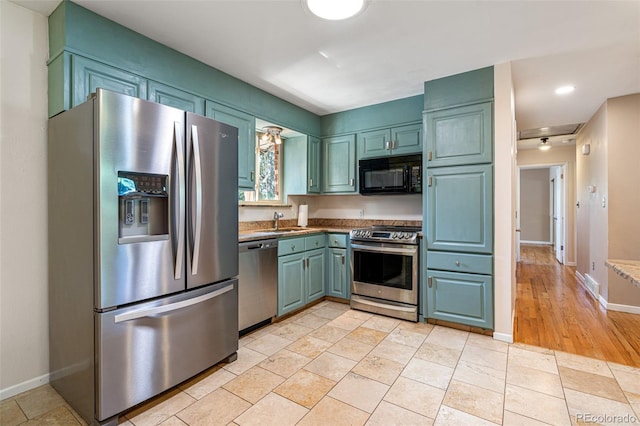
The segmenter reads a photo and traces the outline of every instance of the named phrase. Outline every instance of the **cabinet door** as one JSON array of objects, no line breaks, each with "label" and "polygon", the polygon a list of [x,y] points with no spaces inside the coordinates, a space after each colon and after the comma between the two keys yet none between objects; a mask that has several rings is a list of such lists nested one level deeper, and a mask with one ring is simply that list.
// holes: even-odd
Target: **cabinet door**
[{"label": "cabinet door", "polygon": [[427,193],[425,209],[425,220],[427,224],[427,249],[432,250],[455,251],[479,253],[492,253],[493,247],[493,174],[491,165],[447,167],[427,169]]},{"label": "cabinet door", "polygon": [[278,257],[278,316],[280,316],[300,308],[304,306],[306,302],[305,293],[305,271],[304,264],[306,259],[304,253]]},{"label": "cabinet door", "polygon": [[427,289],[422,293],[426,296],[427,316],[431,318],[465,324],[493,330],[493,281],[491,276],[487,275],[456,273],[440,271],[427,270]]},{"label": "cabinet door", "polygon": [[347,298],[347,270],[346,250],[342,248],[327,248],[328,257],[327,262],[327,284],[326,293],[327,295],[341,298]]},{"label": "cabinet door", "polygon": [[323,154],[322,158],[323,164],[323,193],[329,193],[340,192],[342,193],[357,192],[356,178],[355,173],[356,169],[355,148],[355,135],[345,135],[347,136],[333,137],[323,139]]},{"label": "cabinet door", "polygon": [[147,80],[137,75],[85,58],[78,56],[72,56],[73,91],[72,98],[73,102],[71,106],[75,106],[85,102],[89,94],[95,92],[97,88],[101,88],[115,92],[143,99],[147,99]]},{"label": "cabinet door", "polygon": [[423,142],[422,123],[417,124],[398,127],[391,129],[392,147],[392,154],[397,155],[414,154],[418,154],[422,152]]},{"label": "cabinet door", "polygon": [[492,163],[493,132],[492,101],[478,104],[435,111],[424,113],[424,123],[426,135],[426,144],[425,151],[427,167],[436,167],[469,164]]},{"label": "cabinet door", "polygon": [[377,130],[359,133],[357,136],[357,141],[358,159],[388,156],[391,152],[391,133],[389,129],[383,129],[381,130]]},{"label": "cabinet door", "polygon": [[204,107],[205,103],[204,99],[190,93],[150,80],[148,83],[148,100],[197,114],[204,115]]},{"label": "cabinet door", "polygon": [[238,185],[239,189],[244,189],[251,190],[255,189],[255,149],[256,145],[255,128],[255,117],[222,105],[207,101],[206,106],[206,115],[218,121],[237,127],[239,131],[238,144]]},{"label": "cabinet door", "polygon": [[306,303],[310,302],[324,296],[325,294],[325,248],[307,251],[306,254]]},{"label": "cabinet door", "polygon": [[308,186],[307,193],[321,193],[321,175],[320,171],[321,167],[321,142],[319,138],[313,137],[309,137],[308,146],[308,156],[307,160],[308,166]]}]

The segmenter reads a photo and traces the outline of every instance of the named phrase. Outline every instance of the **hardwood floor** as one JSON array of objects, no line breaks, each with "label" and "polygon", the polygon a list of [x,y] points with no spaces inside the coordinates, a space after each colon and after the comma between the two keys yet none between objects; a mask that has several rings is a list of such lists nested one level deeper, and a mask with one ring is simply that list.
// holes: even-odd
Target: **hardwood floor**
[{"label": "hardwood floor", "polygon": [[521,245],[521,259],[517,267],[517,295],[514,328],[514,341],[627,365],[640,367],[640,315],[605,310],[576,279],[574,267],[563,266],[557,262],[550,246],[533,246]]}]

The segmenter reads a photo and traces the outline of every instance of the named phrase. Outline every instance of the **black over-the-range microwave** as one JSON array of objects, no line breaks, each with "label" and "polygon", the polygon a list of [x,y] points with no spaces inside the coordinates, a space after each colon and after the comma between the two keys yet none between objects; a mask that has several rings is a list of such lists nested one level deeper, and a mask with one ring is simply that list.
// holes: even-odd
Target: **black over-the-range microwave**
[{"label": "black over-the-range microwave", "polygon": [[422,192],[422,154],[413,155],[397,156],[359,160],[359,191],[361,195],[399,194],[413,194]]}]

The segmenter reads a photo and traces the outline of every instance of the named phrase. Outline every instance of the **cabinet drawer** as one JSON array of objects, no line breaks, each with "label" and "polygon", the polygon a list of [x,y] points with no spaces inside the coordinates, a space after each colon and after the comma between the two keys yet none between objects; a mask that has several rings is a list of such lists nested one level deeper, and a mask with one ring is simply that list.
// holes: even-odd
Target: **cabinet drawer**
[{"label": "cabinet drawer", "polygon": [[305,249],[305,240],[304,236],[299,238],[281,239],[278,242],[278,256],[286,255],[296,253],[303,252]]},{"label": "cabinet drawer", "polygon": [[451,271],[456,272],[475,273],[491,275],[493,270],[492,265],[493,259],[491,255],[466,254],[461,253],[428,251],[427,256],[427,269],[433,269]]},{"label": "cabinet drawer", "polygon": [[314,235],[306,237],[305,240],[305,250],[311,250],[319,248],[324,248],[325,246],[325,234],[317,234],[319,235]]},{"label": "cabinet drawer", "polygon": [[347,235],[345,234],[328,234],[328,246],[331,247],[342,248],[346,248],[347,244]]}]

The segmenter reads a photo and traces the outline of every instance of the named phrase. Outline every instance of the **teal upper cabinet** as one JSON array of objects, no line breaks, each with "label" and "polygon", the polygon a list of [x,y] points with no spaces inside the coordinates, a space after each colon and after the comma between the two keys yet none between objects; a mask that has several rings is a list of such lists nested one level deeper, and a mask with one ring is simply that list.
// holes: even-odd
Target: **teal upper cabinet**
[{"label": "teal upper cabinet", "polygon": [[238,128],[238,185],[239,189],[253,190],[255,187],[255,148],[256,144],[255,129],[255,117],[243,112],[206,100],[206,116],[210,117],[223,123],[231,125]]},{"label": "teal upper cabinet", "polygon": [[321,140],[316,137],[309,137],[308,148],[309,149],[307,161],[308,167],[308,193],[321,193]]},{"label": "teal upper cabinet", "polygon": [[468,164],[491,163],[493,158],[493,134],[492,101],[476,104],[424,113],[424,123],[426,135],[426,153],[427,167],[436,167]]},{"label": "teal upper cabinet", "polygon": [[321,146],[320,139],[315,137],[301,136],[286,139],[283,145],[284,157],[283,163],[284,193],[287,195],[319,194],[321,189],[320,182],[320,162]]},{"label": "teal upper cabinet", "polygon": [[392,137],[392,154],[398,155],[422,153],[423,144],[422,123],[397,127],[391,129]]},{"label": "teal upper cabinet", "polygon": [[427,169],[427,200],[425,221],[427,238],[427,249],[479,253],[492,253],[493,243],[493,172],[491,164],[468,166],[433,168]]},{"label": "teal upper cabinet", "polygon": [[350,135],[331,137],[323,139],[322,172],[323,177],[322,192],[327,193],[344,193],[357,192],[356,178],[355,135]]},{"label": "teal upper cabinet", "polygon": [[192,112],[200,115],[204,115],[205,100],[202,98],[167,85],[153,81],[148,81],[148,100],[186,111]]},{"label": "teal upper cabinet", "polygon": [[72,107],[84,103],[89,95],[95,92],[97,88],[100,88],[127,95],[143,99],[147,99],[147,80],[140,76],[79,56],[73,56],[71,61],[72,65]]},{"label": "teal upper cabinet", "polygon": [[420,153],[422,152],[422,123],[396,127],[389,129],[384,129],[362,132],[357,135],[358,159],[381,157],[391,155],[398,155]]},{"label": "teal upper cabinet", "polygon": [[494,96],[494,71],[493,66],[475,70],[424,82],[424,111],[429,111],[475,103],[493,100]]}]

